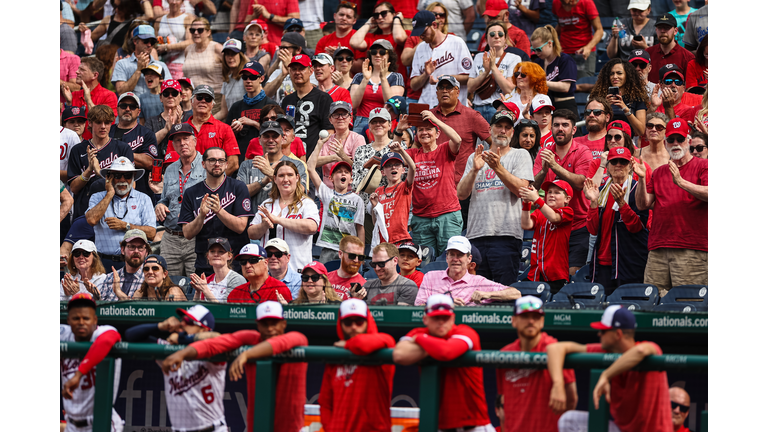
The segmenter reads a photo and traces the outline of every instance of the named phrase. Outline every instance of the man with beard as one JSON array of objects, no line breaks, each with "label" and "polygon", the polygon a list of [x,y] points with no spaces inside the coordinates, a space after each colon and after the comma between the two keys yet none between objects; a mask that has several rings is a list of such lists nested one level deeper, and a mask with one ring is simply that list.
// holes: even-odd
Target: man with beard
[{"label": "man with beard", "polygon": [[590,149],[591,153],[593,159],[600,158],[605,148],[605,137],[607,133],[607,126],[610,122],[612,117],[612,109],[610,103],[605,99],[601,97],[593,97],[586,107],[584,113],[584,120],[586,124],[588,135],[578,137],[573,139],[574,143],[583,145]]},{"label": "man with beard", "polygon": [[577,117],[571,110],[558,109],[554,113],[552,119],[552,128],[555,144],[544,147],[537,156],[534,162],[533,171],[535,175],[534,188],[539,189],[544,182],[551,182],[558,178],[564,180],[573,188],[573,195],[568,205],[573,209],[573,221],[572,230],[569,242],[569,274],[574,275],[579,268],[586,264],[589,247],[589,233],[586,224],[589,202],[584,195],[582,190],[592,157],[590,150],[585,146],[574,142],[573,138],[576,128]]},{"label": "man with beard", "polygon": [[694,157],[689,153],[690,129],[682,118],[674,118],[667,124],[665,147],[671,158],[667,165],[655,169],[646,186],[644,165],[634,164],[635,173],[639,178],[636,194],[638,210],[653,208],[653,220],[648,240],[649,253],[643,282],[656,285],[662,297],[674,286],[692,284],[708,285],[708,230],[700,228],[708,225],[708,160]]},{"label": "man with beard", "polygon": [[105,186],[105,191],[96,193],[91,196],[88,209],[85,214],[86,220],[94,229],[96,246],[105,269],[113,268],[118,269],[124,266],[124,260],[120,244],[126,232],[132,229],[137,229],[143,231],[148,239],[154,238],[156,231],[156,219],[151,199],[147,195],[132,188],[132,182],[144,176],[144,169],[136,169],[129,159],[125,157],[120,157],[112,163],[111,168],[101,170],[106,179]]},{"label": "man with beard", "polygon": [[523,231],[520,225],[521,204],[517,194],[520,188],[527,187],[533,180],[532,163],[528,151],[518,148],[513,150],[509,145],[514,132],[515,117],[510,111],[502,110],[495,113],[491,119],[490,134],[492,142],[490,151],[484,151],[483,146],[478,145],[473,156],[467,160],[463,176],[457,187],[458,199],[470,199],[466,237],[478,248],[483,259],[477,270],[478,274],[505,285],[510,285],[517,280],[522,244]]},{"label": "man with beard", "polygon": [[[132,92],[128,92],[121,95],[118,101],[118,123],[111,126],[109,136],[128,144],[134,152],[134,163],[136,167],[146,170],[152,170],[153,160],[159,157],[158,148],[155,133],[138,122],[141,112],[140,98]],[[136,180],[136,189],[152,198],[155,193],[149,189],[148,175]]]},{"label": "man with beard", "polygon": [[133,229],[126,232],[120,245],[121,254],[124,256],[125,266],[118,270],[112,269],[111,274],[107,268],[107,276],[99,289],[103,301],[119,301],[131,299],[136,290],[141,287],[144,279],[142,266],[146,257],[151,251],[146,235],[143,231],[137,229]]},{"label": "man with beard", "polygon": [[[246,231],[248,218],[254,215],[252,211],[250,198],[246,184],[224,174],[227,167],[227,156],[224,150],[218,147],[210,147],[203,154],[204,167],[206,171],[205,180],[190,187],[184,192],[178,222],[182,227],[183,234],[186,239],[196,239],[195,250],[197,257],[195,263],[195,272],[199,275],[203,273],[212,274],[213,270],[207,262],[206,254],[208,246],[207,239],[215,237],[223,237],[229,241],[233,250],[239,250],[250,241]],[[232,266],[235,271],[240,272],[239,261]]]},{"label": "man with beard", "polygon": [[676,19],[671,13],[666,13],[657,19],[655,27],[658,43],[646,49],[650,57],[650,69],[648,77],[651,82],[659,83],[658,73],[661,68],[668,64],[682,65],[682,73],[685,74],[685,70],[689,62],[695,58],[695,55],[676,43],[675,38],[678,32]]},{"label": "man with beard", "polygon": [[364,253],[365,244],[357,236],[346,236],[340,241],[338,254],[341,262],[339,269],[329,273],[328,278],[332,286],[342,300],[345,300],[351,297],[362,299],[366,298],[366,291],[361,287],[356,291],[351,291],[350,288],[352,284],[364,285],[367,281],[358,273],[359,269],[366,257]]},{"label": "man with beard", "polygon": [[227,168],[226,175],[230,176],[237,171],[239,164],[239,147],[231,127],[218,120],[211,113],[214,102],[214,92],[212,87],[208,85],[199,85],[194,89],[192,107],[193,114],[186,123],[192,125],[195,130],[197,152],[204,153],[208,148],[217,147],[223,149],[226,153]]}]

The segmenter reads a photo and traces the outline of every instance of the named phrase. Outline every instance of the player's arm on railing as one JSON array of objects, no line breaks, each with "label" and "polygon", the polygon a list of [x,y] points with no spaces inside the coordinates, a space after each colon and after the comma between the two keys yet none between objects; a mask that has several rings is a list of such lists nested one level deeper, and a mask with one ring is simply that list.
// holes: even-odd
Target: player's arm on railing
[{"label": "player's arm on railing", "polygon": [[394,339],[391,335],[384,333],[375,333],[373,334],[359,334],[346,341],[343,347],[350,351],[356,355],[368,355],[381,349],[394,347],[395,343]]},{"label": "player's arm on railing", "polygon": [[265,341],[259,343],[239,355],[232,363],[229,373],[231,381],[236,381],[241,378],[244,371],[245,364],[249,361],[267,357],[287,351],[298,346],[306,346],[308,343],[307,337],[296,331],[273,337]]},{"label": "player's arm on railing", "polygon": [[447,361],[454,360],[468,351],[471,347],[464,338],[454,337],[447,339],[436,337],[423,333],[414,338],[414,342],[421,347],[432,357],[439,361]]},{"label": "player's arm on railing", "polygon": [[97,365],[103,360],[112,348],[120,339],[120,334],[115,330],[107,330],[97,337],[89,349],[79,366],[73,377],[66,382],[62,391],[62,396],[66,399],[71,399],[73,390],[79,386],[81,377],[87,374]]},{"label": "player's arm on railing", "polygon": [[654,344],[646,342],[640,343],[631,348],[624,353],[608,368],[603,371],[593,391],[593,396],[595,407],[599,409],[599,400],[603,393],[606,397],[606,402],[611,403],[610,396],[610,380],[614,377],[619,375],[633,368],[648,356],[661,354]]},{"label": "player's arm on railing", "polygon": [[577,352],[586,353],[586,345],[570,342],[558,342],[547,346],[547,363],[549,372],[553,383],[550,398],[549,406],[552,411],[559,414],[567,410],[567,398],[563,373],[563,366],[566,354]]},{"label": "player's arm on railing", "polygon": [[393,351],[393,361],[397,364],[408,366],[417,363],[426,358],[429,354],[420,346],[413,342],[412,338],[402,338],[396,345]]}]

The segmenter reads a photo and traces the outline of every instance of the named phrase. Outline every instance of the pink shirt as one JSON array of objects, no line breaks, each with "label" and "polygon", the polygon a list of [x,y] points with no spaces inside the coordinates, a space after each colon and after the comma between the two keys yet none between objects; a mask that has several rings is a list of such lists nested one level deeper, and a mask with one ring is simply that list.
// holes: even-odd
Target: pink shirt
[{"label": "pink shirt", "polygon": [[[353,160],[356,149],[365,144],[365,140],[363,136],[351,130],[342,144],[344,153]],[[332,189],[334,188],[331,178],[331,169],[334,165],[336,162],[322,165],[323,178],[322,178],[325,185]],[[336,138],[336,134],[334,132],[328,139],[321,149],[320,156],[328,156],[332,154],[331,145],[330,147],[331,140]],[[352,185],[350,181],[350,190],[352,190]]]},{"label": "pink shirt", "polygon": [[[69,82],[74,82],[76,78],[76,73],[81,61],[80,62],[80,57],[60,49],[60,79]],[[60,97],[60,102],[67,103],[62,94]]]},{"label": "pink shirt", "polygon": [[[428,272],[424,276],[415,301],[415,306],[425,305],[429,296],[433,294],[450,294],[454,299],[459,298],[463,300],[466,305],[477,304],[471,301],[472,293],[477,290],[482,291],[501,291],[509,288],[509,287],[489,280],[482,276],[477,275],[473,275],[468,272],[460,279],[455,282],[448,274],[448,270],[438,270]],[[483,300],[484,304],[490,300]]]}]

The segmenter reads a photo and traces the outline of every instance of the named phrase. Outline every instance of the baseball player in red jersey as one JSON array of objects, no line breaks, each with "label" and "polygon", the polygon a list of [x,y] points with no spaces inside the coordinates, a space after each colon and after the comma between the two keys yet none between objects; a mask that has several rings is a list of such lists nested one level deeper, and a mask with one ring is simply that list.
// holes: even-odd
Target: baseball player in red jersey
[{"label": "baseball player in red jersey", "polygon": [[[325,368],[319,399],[321,422],[325,432],[391,432],[390,406],[395,365],[378,365],[374,366],[329,364]],[[348,350],[357,355],[367,355],[384,348],[391,348],[395,346],[395,342],[391,335],[378,332],[376,324],[365,302],[359,299],[348,299],[341,303],[337,323],[337,333],[340,339],[334,345]]]},{"label": "baseball player in red jersey", "polygon": [[[166,404],[173,429],[183,431],[196,431],[227,432],[223,402],[226,370],[226,362],[214,362],[189,360],[182,362],[177,370],[164,374],[164,388]],[[212,313],[202,305],[196,305],[188,309],[178,308],[177,313],[182,320],[172,317],[158,324],[142,324],[126,329],[125,340],[129,342],[150,342],[163,345],[174,344],[187,344],[195,340],[195,336],[214,337],[219,334],[211,332],[215,326],[215,320]],[[170,335],[167,340],[159,337],[166,336]],[[162,361],[157,361],[158,365],[162,367]]]},{"label": "baseball player in red jersey", "polygon": [[[229,373],[231,380],[236,381],[246,372],[248,391],[247,431],[253,430],[256,365],[247,361],[267,357],[287,351],[298,346],[306,346],[308,342],[305,336],[297,331],[285,333],[286,324],[281,304],[273,301],[266,301],[259,304],[256,311],[258,330],[244,330],[193,343],[188,347],[169,356],[162,362],[163,373],[178,370],[184,360],[195,360],[231,351],[245,345],[256,345],[239,355],[232,363]],[[274,432],[298,432],[304,425],[304,404],[306,400],[306,385],[307,363],[293,363],[277,364],[278,372],[276,395]]]},{"label": "baseball player in red jersey", "polygon": [[[636,325],[635,318],[631,311],[618,305],[612,305],[605,309],[600,322],[591,322],[591,327],[599,330],[600,343],[584,345],[572,342],[558,342],[547,346],[548,367],[553,383],[550,404],[554,411],[563,410],[566,401],[562,366],[566,355],[573,352],[602,353],[618,353],[622,354],[610,367],[603,371],[593,392],[594,405],[599,408],[599,398],[605,394],[613,419],[609,425],[609,432],[673,431],[672,416],[667,375],[665,371],[636,371],[630,370],[648,356],[662,354],[661,349],[654,342],[636,342],[634,337]],[[588,417],[589,413],[582,411],[568,411],[559,418],[558,425],[560,431],[587,431]]]},{"label": "baseball player in red jersey", "polygon": [[[504,432],[558,432],[557,422],[561,412],[556,413],[548,408],[552,383],[549,373],[546,369],[506,369],[498,368],[497,373],[497,392],[504,397]],[[512,326],[517,330],[518,340],[502,348],[501,351],[521,351],[539,353],[544,353],[548,345],[558,341],[541,330],[544,325],[544,312],[542,300],[534,296],[525,296],[516,300]],[[575,409],[578,399],[574,371],[570,369],[563,372],[566,392],[566,410]]]},{"label": "baseball player in red jersey", "polygon": [[[60,367],[63,402],[67,422],[65,432],[88,432],[92,430],[95,390],[95,368],[106,356],[112,348],[120,339],[120,335],[113,326],[99,326],[96,314],[96,304],[90,293],[76,293],[69,301],[67,307],[68,313],[66,325],[60,325],[60,341],[77,342],[92,342],[91,346],[82,360],[75,358],[61,358]],[[119,432],[123,431],[123,421],[113,408],[110,432]],[[115,380],[113,402],[117,392],[121,367],[121,359],[115,359]]]},{"label": "baseball player in red jersey", "polygon": [[[403,365],[412,365],[430,356],[440,361],[449,361],[459,357],[469,350],[480,350],[480,342],[478,334],[470,327],[462,324],[456,325],[452,298],[445,294],[433,294],[427,299],[423,321],[426,327],[413,329],[397,343],[393,353],[393,362]],[[451,430],[457,432],[493,432],[494,429],[489,420],[483,382],[482,367],[463,367],[449,368],[441,368],[440,385],[439,431]]]}]

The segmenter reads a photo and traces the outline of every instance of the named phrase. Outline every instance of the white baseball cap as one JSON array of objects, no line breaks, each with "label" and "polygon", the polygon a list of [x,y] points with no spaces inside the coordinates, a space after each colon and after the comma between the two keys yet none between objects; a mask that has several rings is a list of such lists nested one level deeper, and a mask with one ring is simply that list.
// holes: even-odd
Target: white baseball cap
[{"label": "white baseball cap", "polygon": [[651,0],[631,0],[628,5],[627,10],[634,9],[636,9],[644,11],[648,9],[651,5]]},{"label": "white baseball cap", "polygon": [[454,304],[453,300],[449,295],[443,294],[433,294],[428,299],[425,308],[425,313],[427,316],[454,315]]},{"label": "white baseball cap", "polygon": [[83,250],[87,252],[97,252],[96,246],[95,245],[92,241],[83,239],[76,242],[73,246],[72,251],[79,249]]},{"label": "white baseball cap", "polygon": [[215,320],[213,314],[205,307],[201,305],[195,305],[188,309],[178,308],[176,311],[179,316],[185,316],[192,320],[197,325],[208,330],[213,330],[215,326]]},{"label": "white baseball cap", "polygon": [[264,248],[269,247],[273,247],[284,253],[290,253],[289,247],[287,243],[282,239],[278,238],[271,238],[264,246]]},{"label": "white baseball cap", "polygon": [[391,117],[388,110],[386,108],[378,107],[370,111],[369,116],[369,122],[374,119],[376,118],[380,118],[385,120],[386,121],[391,121]]},{"label": "white baseball cap", "polygon": [[541,94],[537,94],[533,99],[531,103],[531,113],[537,112],[539,110],[544,107],[550,107],[554,112],[555,108],[552,103],[550,98],[546,95]]},{"label": "white baseball cap", "polygon": [[282,305],[278,302],[274,301],[266,301],[259,304],[256,311],[257,321],[267,318],[284,319],[283,314],[283,309]]},{"label": "white baseball cap", "polygon": [[340,318],[343,319],[352,316],[359,316],[365,318],[367,318],[368,309],[366,304],[363,300],[359,299],[347,299],[341,303],[340,308]]},{"label": "white baseball cap", "polygon": [[529,312],[537,312],[543,315],[544,313],[543,307],[543,303],[541,299],[534,296],[528,295],[517,299],[515,303],[515,310],[514,315],[518,315]]},{"label": "white baseball cap", "polygon": [[453,236],[447,241],[446,251],[452,249],[457,250],[463,253],[471,253],[472,248],[471,244],[467,238],[463,236]]}]

